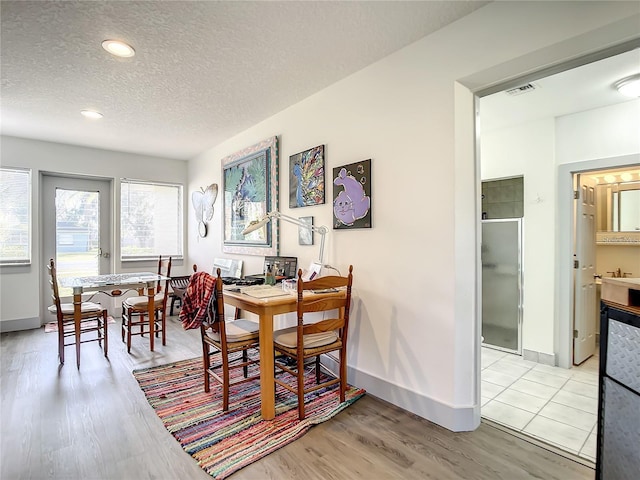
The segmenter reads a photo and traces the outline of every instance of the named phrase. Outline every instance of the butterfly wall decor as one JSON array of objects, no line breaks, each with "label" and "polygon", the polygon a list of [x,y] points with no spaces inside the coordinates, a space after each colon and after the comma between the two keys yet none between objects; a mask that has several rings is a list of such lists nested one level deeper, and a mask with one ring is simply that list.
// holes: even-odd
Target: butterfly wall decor
[{"label": "butterfly wall decor", "polygon": [[205,237],[207,234],[207,223],[213,218],[214,210],[214,204],[218,194],[218,184],[211,184],[205,189],[201,187],[201,190],[192,192],[192,202],[198,222],[198,232],[201,237]]}]

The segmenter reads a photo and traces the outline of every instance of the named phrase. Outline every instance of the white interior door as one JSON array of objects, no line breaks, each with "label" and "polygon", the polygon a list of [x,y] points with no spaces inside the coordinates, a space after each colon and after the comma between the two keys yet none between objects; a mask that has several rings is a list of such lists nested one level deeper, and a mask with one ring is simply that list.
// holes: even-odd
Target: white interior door
[{"label": "white interior door", "polygon": [[574,337],[573,364],[580,364],[595,353],[596,341],[596,329],[598,318],[598,311],[596,303],[595,265],[596,261],[595,247],[596,243],[596,209],[595,180],[589,178],[585,175],[577,174],[577,190],[580,196],[576,201],[576,225],[575,258],[577,266],[575,273]]},{"label": "white interior door", "polygon": [[[95,275],[109,272],[111,263],[110,255],[111,249],[111,214],[110,181],[102,180],[43,175],[42,180],[42,210],[43,258],[46,265],[52,257],[55,261],[58,277]],[[45,321],[49,318],[45,310],[51,303],[51,292],[49,286],[47,269],[44,265],[42,270],[43,278],[42,301]],[[64,297],[71,296],[71,292],[61,288],[60,294]]]}]

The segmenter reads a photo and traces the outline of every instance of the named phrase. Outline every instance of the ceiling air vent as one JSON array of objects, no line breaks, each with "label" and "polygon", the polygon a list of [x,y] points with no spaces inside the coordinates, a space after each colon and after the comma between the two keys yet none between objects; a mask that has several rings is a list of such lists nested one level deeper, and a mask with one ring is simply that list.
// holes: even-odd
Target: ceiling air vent
[{"label": "ceiling air vent", "polygon": [[506,91],[507,94],[511,96],[515,96],[527,93],[532,91],[536,89],[537,87],[533,84],[530,83],[523,85],[507,90]]}]

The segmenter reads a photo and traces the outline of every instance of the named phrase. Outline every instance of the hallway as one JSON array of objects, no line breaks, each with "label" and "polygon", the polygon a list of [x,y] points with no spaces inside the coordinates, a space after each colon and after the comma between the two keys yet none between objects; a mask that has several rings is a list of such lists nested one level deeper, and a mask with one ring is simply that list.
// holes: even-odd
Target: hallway
[{"label": "hallway", "polygon": [[589,461],[595,462],[597,429],[598,367],[599,357],[595,355],[579,366],[567,370],[524,360],[519,356],[483,347],[482,352],[481,393],[482,417],[557,447]]}]

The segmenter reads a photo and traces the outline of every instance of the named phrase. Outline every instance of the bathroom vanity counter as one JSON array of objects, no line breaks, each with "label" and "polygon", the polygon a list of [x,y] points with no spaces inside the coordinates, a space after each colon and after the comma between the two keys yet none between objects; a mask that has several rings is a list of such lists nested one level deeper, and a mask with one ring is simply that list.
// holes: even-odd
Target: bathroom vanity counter
[{"label": "bathroom vanity counter", "polygon": [[630,307],[633,309],[640,309],[640,278],[624,278],[602,277],[601,300],[624,306]]}]

